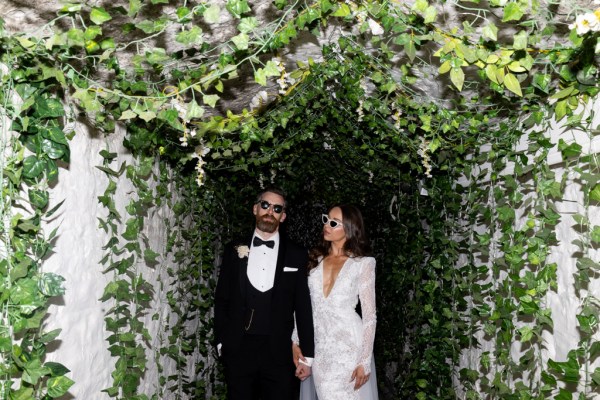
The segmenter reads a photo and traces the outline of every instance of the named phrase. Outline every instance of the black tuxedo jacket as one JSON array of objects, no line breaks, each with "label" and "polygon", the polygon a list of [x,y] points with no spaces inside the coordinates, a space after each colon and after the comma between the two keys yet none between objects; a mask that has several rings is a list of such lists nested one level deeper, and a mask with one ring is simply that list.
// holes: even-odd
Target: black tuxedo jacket
[{"label": "black tuxedo jacket", "polygon": [[[307,280],[307,269],[308,255],[306,250],[291,241],[280,231],[280,241],[272,297],[270,346],[273,359],[279,363],[292,362],[291,339],[294,326],[294,312],[303,356],[314,357],[314,336],[311,303]],[[223,357],[234,356],[238,351],[245,332],[244,327],[246,312],[246,280],[248,256],[240,257],[237,250],[241,246],[251,247],[252,235],[244,240],[232,242],[225,247],[215,295],[215,342],[222,344],[221,351]]]}]

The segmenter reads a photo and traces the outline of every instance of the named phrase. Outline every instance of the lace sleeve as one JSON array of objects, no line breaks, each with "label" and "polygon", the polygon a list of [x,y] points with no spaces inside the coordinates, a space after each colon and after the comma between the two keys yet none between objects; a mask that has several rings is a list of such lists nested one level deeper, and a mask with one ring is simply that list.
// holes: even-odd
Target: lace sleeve
[{"label": "lace sleeve", "polygon": [[294,314],[294,327],[291,338],[292,342],[298,345],[299,345],[299,339],[297,327],[296,323],[295,312]]},{"label": "lace sleeve", "polygon": [[374,258],[370,257],[364,259],[359,278],[359,296],[362,313],[363,334],[362,343],[362,350],[358,361],[358,365],[362,365],[366,374],[371,373],[371,360],[375,335],[376,325],[376,311],[375,272],[375,267],[376,263]]}]

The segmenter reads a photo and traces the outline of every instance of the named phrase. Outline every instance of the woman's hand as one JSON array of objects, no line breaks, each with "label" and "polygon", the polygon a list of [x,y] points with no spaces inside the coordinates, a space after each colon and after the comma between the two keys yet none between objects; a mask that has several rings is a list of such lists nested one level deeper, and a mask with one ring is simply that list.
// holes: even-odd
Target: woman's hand
[{"label": "woman's hand", "polygon": [[358,390],[361,387],[369,380],[370,374],[365,374],[363,366],[360,366],[356,367],[352,374],[350,382],[355,381],[354,390]]},{"label": "woman's hand", "polygon": [[304,361],[306,361],[305,357],[304,357],[300,348],[296,343],[292,342],[292,346],[293,360],[296,367],[298,367],[299,361],[301,359]]}]

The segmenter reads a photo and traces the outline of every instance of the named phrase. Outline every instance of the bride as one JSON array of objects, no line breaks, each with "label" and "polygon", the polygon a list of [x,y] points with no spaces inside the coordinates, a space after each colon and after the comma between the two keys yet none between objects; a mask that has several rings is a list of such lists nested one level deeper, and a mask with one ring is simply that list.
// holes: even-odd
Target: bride
[{"label": "bride", "polygon": [[[375,259],[368,256],[369,248],[360,211],[352,205],[340,205],[331,208],[327,214],[323,214],[323,242],[310,253],[308,285],[310,290],[315,331],[315,356],[312,362],[312,376],[302,381],[300,399],[305,400],[315,399],[324,400],[378,400],[374,363],[372,355],[376,324],[375,287]],[[308,362],[302,355],[299,345],[295,342],[293,346],[295,364]],[[359,300],[363,319],[355,311]]]}]

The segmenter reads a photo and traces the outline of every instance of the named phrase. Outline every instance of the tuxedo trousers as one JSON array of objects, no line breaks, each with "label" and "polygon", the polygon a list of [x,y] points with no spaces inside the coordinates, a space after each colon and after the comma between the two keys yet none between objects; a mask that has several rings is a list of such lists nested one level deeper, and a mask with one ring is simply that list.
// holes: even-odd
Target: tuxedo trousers
[{"label": "tuxedo trousers", "polygon": [[290,342],[289,361],[284,364],[279,361],[282,357],[273,357],[270,342],[270,335],[253,335],[245,334],[239,350],[234,354],[224,353],[223,357],[228,396],[228,400],[291,400],[294,376],[294,368]]}]

